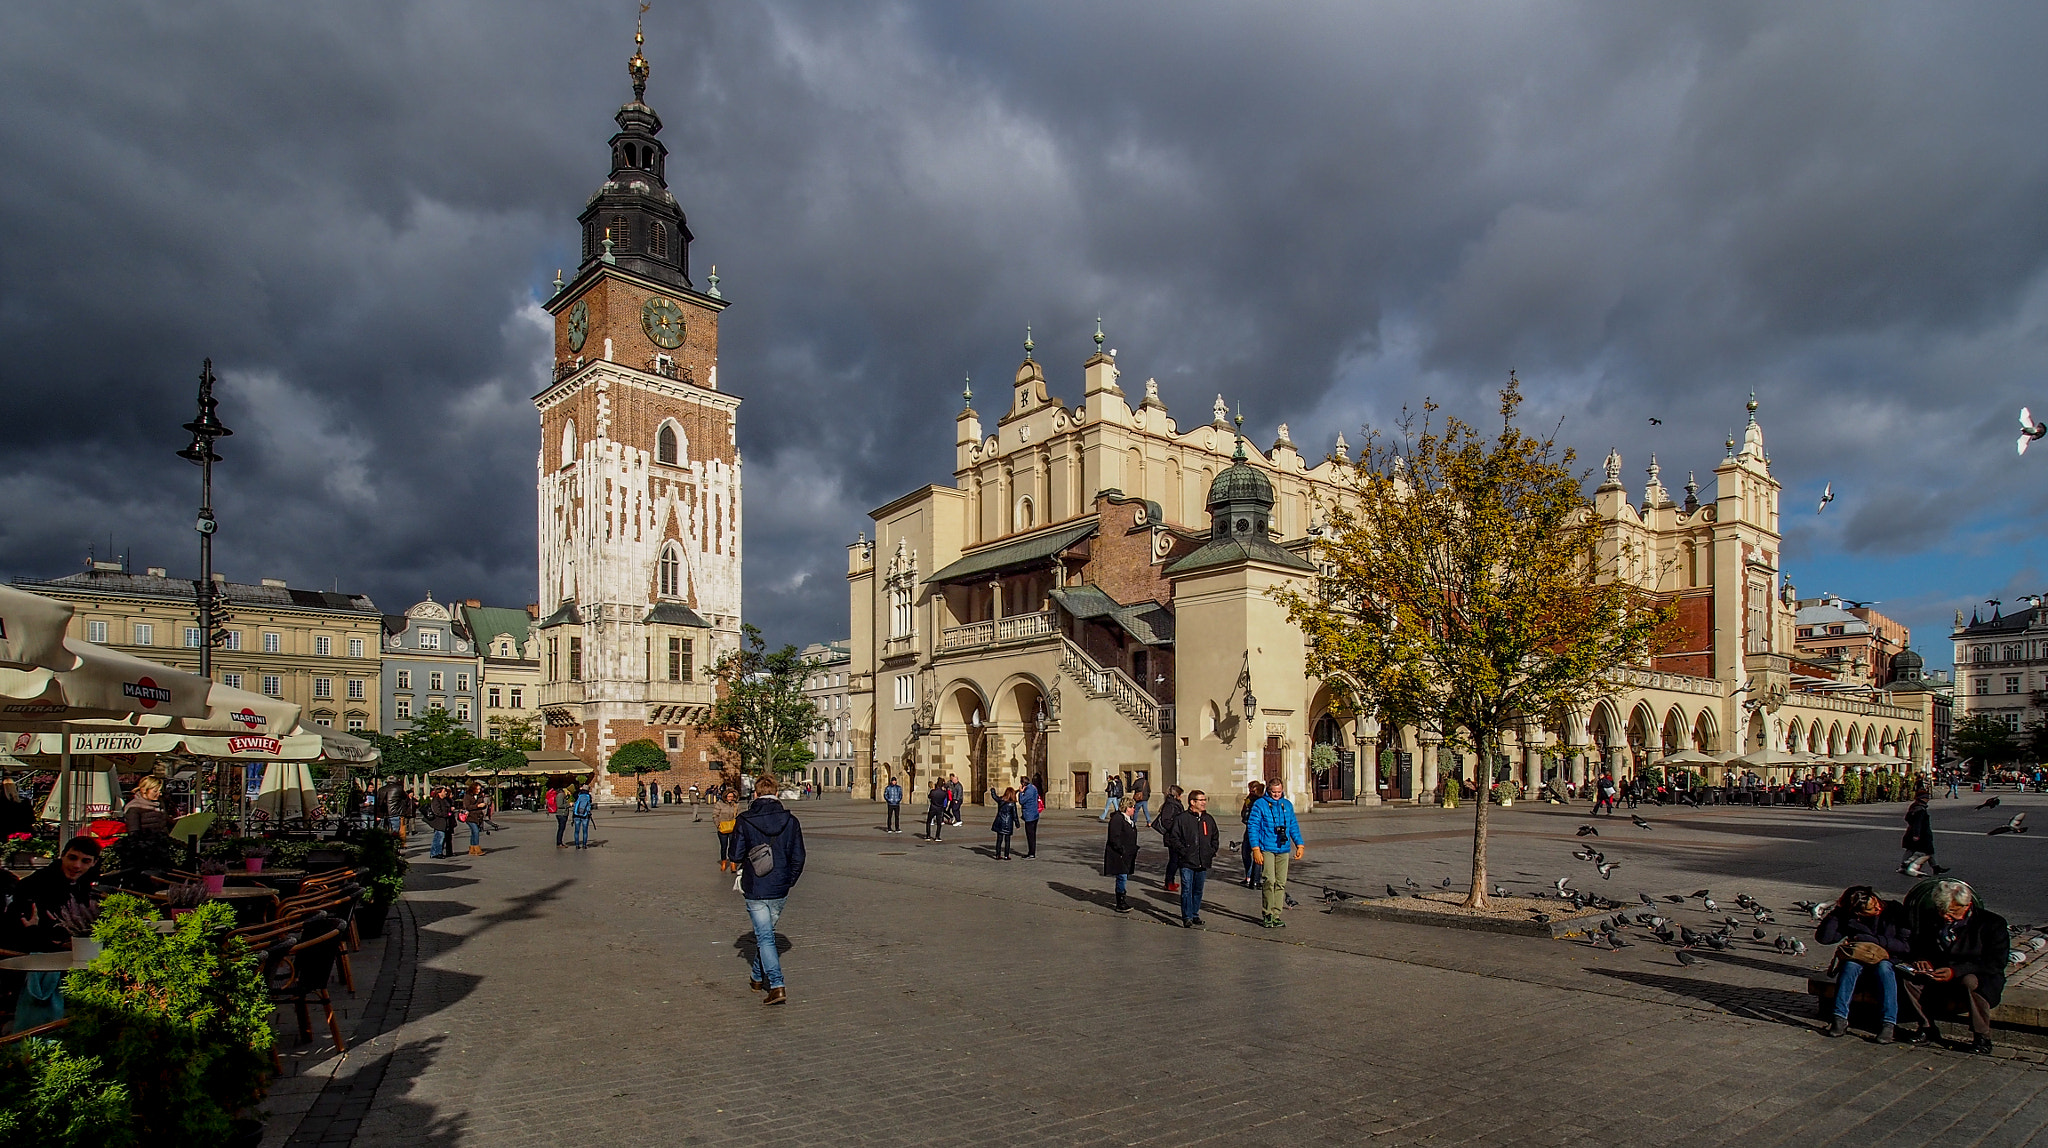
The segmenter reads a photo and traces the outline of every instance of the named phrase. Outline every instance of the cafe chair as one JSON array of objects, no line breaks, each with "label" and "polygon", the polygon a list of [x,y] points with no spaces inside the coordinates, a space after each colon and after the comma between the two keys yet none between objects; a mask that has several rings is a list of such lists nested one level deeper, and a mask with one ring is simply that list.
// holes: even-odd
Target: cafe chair
[{"label": "cafe chair", "polygon": [[312,1038],[309,1003],[315,1001],[320,1003],[337,1052],[346,1052],[346,1047],[327,986],[332,977],[343,935],[337,924],[323,933],[302,940],[286,949],[276,967],[290,969],[286,983],[272,989],[269,998],[272,1004],[291,1003],[295,1005],[300,1029],[300,1044],[308,1043]]}]

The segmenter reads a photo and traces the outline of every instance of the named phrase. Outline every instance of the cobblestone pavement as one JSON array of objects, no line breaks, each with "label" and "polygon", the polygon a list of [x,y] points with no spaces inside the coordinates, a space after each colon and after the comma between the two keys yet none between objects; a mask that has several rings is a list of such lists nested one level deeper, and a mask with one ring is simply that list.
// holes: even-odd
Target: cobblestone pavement
[{"label": "cobblestone pavement", "polygon": [[[302,1121],[295,1143],[550,1145],[656,1140],[684,1144],[1568,1143],[2027,1144],[2048,1129],[2048,1070],[2025,1041],[2003,1039],[1999,1057],[1819,1037],[1802,977],[1816,961],[1749,944],[1686,968],[1648,938],[1615,954],[1569,943],[1340,918],[1317,912],[1321,885],[1361,892],[1467,876],[1470,810],[1321,810],[1305,819],[1311,857],[1298,867],[1289,929],[1259,930],[1254,891],[1213,882],[1203,930],[1183,930],[1157,879],[1160,854],[1148,833],[1139,913],[1111,914],[1093,815],[1051,813],[1035,860],[993,861],[979,808],[941,844],[879,833],[879,807],[833,801],[798,803],[811,864],[782,921],[791,1003],[769,1010],[747,989],[741,901],[716,868],[713,828],[681,809],[600,818],[601,849],[556,851],[552,819],[513,816],[482,859],[416,863],[406,903],[418,945],[387,1022],[355,1048],[322,1119]],[[1643,811],[1653,829],[1602,819],[1600,845],[1623,866],[1608,883],[1569,855],[1587,810],[1521,805],[1494,817],[1495,879],[1526,892],[1565,876],[1623,899],[1711,888],[1725,902],[1744,891],[1784,911],[1782,931],[1802,937],[1791,899],[1830,899],[1853,879],[1897,889],[1899,809]],[[2034,838],[1986,838],[1970,801],[1937,804],[1942,858],[2017,922],[2042,913],[2048,854]],[[2045,799],[2007,796],[2003,815]]]}]

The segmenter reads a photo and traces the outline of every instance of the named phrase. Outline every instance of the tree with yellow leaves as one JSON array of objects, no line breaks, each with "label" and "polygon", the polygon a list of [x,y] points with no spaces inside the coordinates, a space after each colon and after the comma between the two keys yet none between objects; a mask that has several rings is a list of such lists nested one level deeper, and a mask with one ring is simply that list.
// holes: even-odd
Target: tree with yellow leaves
[{"label": "tree with yellow leaves", "polygon": [[1515,420],[1523,398],[1513,373],[1500,394],[1501,431],[1492,439],[1453,416],[1434,426],[1437,404],[1426,401],[1421,426],[1408,416],[1392,436],[1368,427],[1361,453],[1312,553],[1320,575],[1310,590],[1289,589],[1276,594],[1307,638],[1309,670],[1352,691],[1361,711],[1410,722],[1480,756],[1469,907],[1487,906],[1488,791],[1501,730],[1583,708],[1613,689],[1608,676],[1616,667],[1646,661],[1651,641],[1672,614],[1654,595],[1616,576],[1625,553],[1602,544],[1602,531],[1574,469],[1575,452],[1519,429]]}]

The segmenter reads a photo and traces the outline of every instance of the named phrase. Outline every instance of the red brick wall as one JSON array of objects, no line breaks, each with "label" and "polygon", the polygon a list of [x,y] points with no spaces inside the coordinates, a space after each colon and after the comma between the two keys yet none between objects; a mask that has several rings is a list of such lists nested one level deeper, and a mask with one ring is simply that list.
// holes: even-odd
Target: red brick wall
[{"label": "red brick wall", "polygon": [[1712,677],[1714,646],[1713,592],[1711,587],[1681,592],[1677,599],[1675,617],[1653,653],[1652,668],[1662,671],[1704,677]]}]

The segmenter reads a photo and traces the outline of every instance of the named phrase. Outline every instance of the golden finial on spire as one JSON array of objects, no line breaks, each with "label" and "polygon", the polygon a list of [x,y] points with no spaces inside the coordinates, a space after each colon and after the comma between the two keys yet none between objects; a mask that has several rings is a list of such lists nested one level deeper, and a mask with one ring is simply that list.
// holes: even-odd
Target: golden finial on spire
[{"label": "golden finial on spire", "polygon": [[649,72],[649,65],[641,50],[644,43],[643,20],[645,14],[651,9],[651,0],[642,0],[639,6],[639,14],[636,18],[635,43],[635,52],[628,62],[628,69],[633,81],[633,86],[636,104],[644,102],[644,92]]}]

